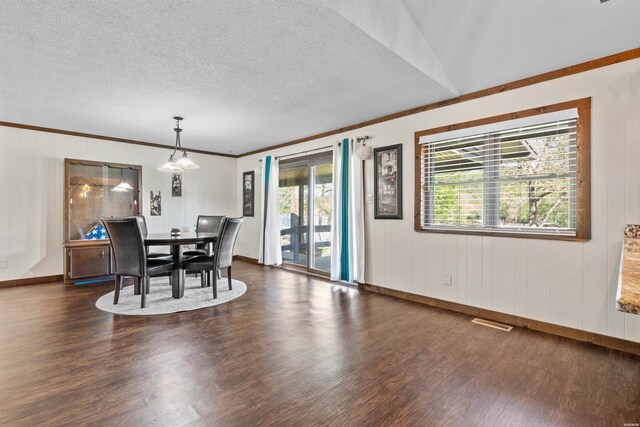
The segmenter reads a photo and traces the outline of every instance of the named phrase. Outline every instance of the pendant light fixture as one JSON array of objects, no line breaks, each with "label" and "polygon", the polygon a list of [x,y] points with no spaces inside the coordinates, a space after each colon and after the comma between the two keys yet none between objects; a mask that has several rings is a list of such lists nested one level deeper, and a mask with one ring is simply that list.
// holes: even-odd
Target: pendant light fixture
[{"label": "pendant light fixture", "polygon": [[[192,159],[188,157],[186,149],[181,146],[180,135],[182,131],[180,127],[180,122],[184,118],[177,116],[173,117],[176,122],[176,128],[173,129],[176,133],[176,140],[174,149],[167,162],[157,169],[160,171],[175,172],[180,172],[184,170],[190,170],[200,168]],[[178,151],[182,151],[182,155],[177,160],[175,156]]]},{"label": "pendant light fixture", "polygon": [[112,189],[111,190],[111,191],[116,192],[126,192],[130,191],[134,189],[131,185],[124,180],[123,168],[122,170],[121,168],[121,176],[120,183]]}]

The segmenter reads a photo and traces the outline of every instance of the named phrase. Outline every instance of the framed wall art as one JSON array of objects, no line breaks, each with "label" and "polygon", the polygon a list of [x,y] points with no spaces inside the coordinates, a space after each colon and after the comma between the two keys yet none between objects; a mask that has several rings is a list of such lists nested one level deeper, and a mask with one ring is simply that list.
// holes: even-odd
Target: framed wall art
[{"label": "framed wall art", "polygon": [[402,219],[402,144],[387,146],[374,149],[374,219]]},{"label": "framed wall art", "polygon": [[254,217],[254,200],[255,190],[254,192],[255,184],[255,174],[253,170],[249,172],[244,172],[243,175],[242,185],[243,203],[243,216],[248,217]]},{"label": "framed wall art", "polygon": [[172,173],[171,176],[171,183],[172,197],[182,197],[182,174],[180,173]]}]

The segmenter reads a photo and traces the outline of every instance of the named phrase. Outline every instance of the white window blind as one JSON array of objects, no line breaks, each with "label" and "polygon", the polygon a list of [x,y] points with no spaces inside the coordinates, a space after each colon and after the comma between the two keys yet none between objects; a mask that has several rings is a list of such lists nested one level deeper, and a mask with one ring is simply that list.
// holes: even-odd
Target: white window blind
[{"label": "white window blind", "polygon": [[462,132],[433,135],[420,139],[421,170],[420,223],[422,229],[457,229],[470,231],[548,234],[567,236],[576,236],[577,202],[577,113],[573,110],[553,117],[536,116],[537,123],[518,121],[497,123],[498,126],[466,129]]}]

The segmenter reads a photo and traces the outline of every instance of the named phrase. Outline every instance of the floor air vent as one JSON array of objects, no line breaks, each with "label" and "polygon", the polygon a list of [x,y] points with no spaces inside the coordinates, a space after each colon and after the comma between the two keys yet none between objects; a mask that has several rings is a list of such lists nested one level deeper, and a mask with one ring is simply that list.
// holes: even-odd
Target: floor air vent
[{"label": "floor air vent", "polygon": [[512,330],[514,328],[511,326],[499,323],[484,319],[476,318],[475,318],[470,322],[475,323],[481,325],[508,332]]}]

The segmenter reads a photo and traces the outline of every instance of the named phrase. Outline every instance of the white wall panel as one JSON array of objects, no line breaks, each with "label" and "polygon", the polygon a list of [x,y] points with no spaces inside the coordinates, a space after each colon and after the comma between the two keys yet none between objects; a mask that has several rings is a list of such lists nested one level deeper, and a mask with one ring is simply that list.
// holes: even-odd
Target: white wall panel
[{"label": "white wall panel", "polygon": [[481,260],[481,307],[489,309],[494,306],[492,305],[493,291],[493,249],[494,237],[482,237]]},{"label": "white wall panel", "polygon": [[467,304],[467,289],[468,269],[467,246],[468,236],[459,236],[457,248],[458,255],[457,278],[457,296],[456,301],[463,304]]},{"label": "white wall panel", "polygon": [[[602,88],[598,96],[594,96],[592,128],[592,138],[596,141],[604,141],[607,146],[607,179],[606,202],[608,208],[606,233],[608,241],[608,282],[607,287],[608,301],[607,306],[615,306],[615,299],[618,281],[623,234],[625,223],[625,167],[626,129],[628,101],[627,80],[628,64],[623,64],[622,67],[614,67],[610,73],[610,77],[599,81],[598,86]],[[615,310],[608,310],[607,323],[607,334],[618,337],[624,337],[624,314]]]},{"label": "white wall panel", "polygon": [[527,305],[527,283],[528,261],[528,241],[524,239],[517,239],[515,251],[516,251],[514,268],[515,270],[515,277],[513,285],[515,289],[514,302],[514,312],[516,315],[526,317]]},{"label": "white wall panel", "polygon": [[482,242],[483,238],[478,236],[469,236],[467,240],[467,304],[478,307],[482,307]]},{"label": "white wall panel", "polygon": [[425,234],[425,238],[427,241],[427,245],[426,249],[427,253],[426,261],[427,269],[427,295],[436,298],[443,298],[444,292],[442,282],[444,271],[444,234]]},{"label": "white wall panel", "polygon": [[516,254],[516,239],[494,239],[492,257],[492,302],[491,307],[495,310],[511,314],[513,314],[515,309],[515,282],[516,272],[515,268]]},{"label": "white wall panel", "polygon": [[443,275],[451,275],[451,285],[444,285],[444,277],[440,277],[440,284],[442,285],[443,295],[443,299],[456,302],[458,295],[458,286],[459,282],[458,271],[458,236],[454,235],[444,235],[443,248],[444,255],[443,258]]},{"label": "white wall panel", "polygon": [[550,295],[549,320],[553,323],[576,328],[582,328],[582,311],[583,303],[582,274],[583,270],[582,261],[582,247],[572,242],[558,242],[550,247],[550,263],[549,267],[550,289]]}]

